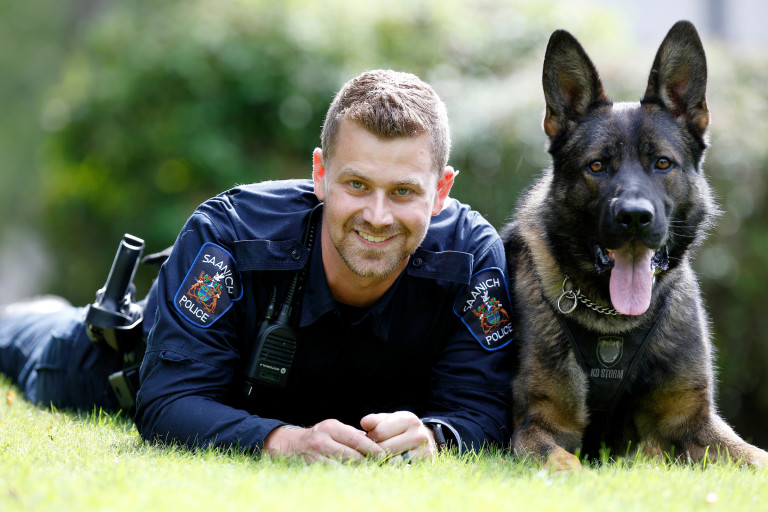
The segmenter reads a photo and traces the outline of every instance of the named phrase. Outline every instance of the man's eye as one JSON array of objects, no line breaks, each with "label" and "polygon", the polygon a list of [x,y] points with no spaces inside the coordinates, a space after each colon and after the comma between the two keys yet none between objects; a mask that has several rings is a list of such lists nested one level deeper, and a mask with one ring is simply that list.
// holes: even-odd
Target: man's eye
[{"label": "man's eye", "polygon": [[357,190],[360,190],[364,188],[364,186],[362,182],[358,181],[351,181],[349,183],[351,187]]},{"label": "man's eye", "polygon": [[410,189],[404,188],[399,188],[394,192],[399,196],[405,196],[411,193]]}]

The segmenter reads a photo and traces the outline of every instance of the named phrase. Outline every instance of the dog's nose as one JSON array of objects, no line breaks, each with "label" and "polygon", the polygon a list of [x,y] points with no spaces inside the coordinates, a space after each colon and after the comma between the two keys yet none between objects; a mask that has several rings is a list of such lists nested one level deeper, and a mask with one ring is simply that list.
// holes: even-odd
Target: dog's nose
[{"label": "dog's nose", "polygon": [[619,204],[615,218],[617,223],[622,227],[626,229],[644,229],[650,226],[654,218],[654,208],[651,202],[646,199],[626,199]]}]

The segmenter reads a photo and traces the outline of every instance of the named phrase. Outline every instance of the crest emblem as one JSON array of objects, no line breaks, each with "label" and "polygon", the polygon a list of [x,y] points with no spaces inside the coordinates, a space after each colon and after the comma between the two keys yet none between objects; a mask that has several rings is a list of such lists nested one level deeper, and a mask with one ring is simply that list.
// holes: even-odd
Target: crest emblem
[{"label": "crest emblem", "polygon": [[487,289],[481,297],[483,302],[472,311],[480,320],[480,325],[483,333],[487,335],[495,328],[509,322],[509,315],[496,297],[490,297]]},{"label": "crest emblem", "polygon": [[235,271],[236,266],[235,261],[228,251],[216,244],[206,243],[201,249],[180,286],[174,300],[176,309],[184,318],[201,327],[209,327],[229,309],[235,301],[239,300],[242,296],[239,273]]},{"label": "crest emblem", "polygon": [[619,361],[620,361],[623,354],[623,338],[614,336],[605,336],[598,339],[596,351],[598,360],[604,367],[608,368],[615,365]]},{"label": "crest emblem", "polygon": [[215,311],[217,302],[221,296],[223,288],[222,284],[213,280],[215,279],[204,272],[206,271],[201,271],[199,278],[190,288],[187,293],[188,296],[196,300],[207,312],[212,313]]},{"label": "crest emblem", "polygon": [[505,277],[499,268],[487,268],[472,276],[470,283],[457,297],[454,303],[454,312],[467,327],[475,339],[487,350],[498,350],[513,340],[512,331],[510,302]]}]

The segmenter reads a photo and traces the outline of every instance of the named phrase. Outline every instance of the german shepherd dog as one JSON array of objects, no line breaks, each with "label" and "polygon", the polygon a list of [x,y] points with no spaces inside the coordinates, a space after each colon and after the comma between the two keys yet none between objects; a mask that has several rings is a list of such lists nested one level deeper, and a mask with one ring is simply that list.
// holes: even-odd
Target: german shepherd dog
[{"label": "german shepherd dog", "polygon": [[540,458],[562,471],[581,467],[575,452],[596,457],[603,446],[620,455],[641,451],[657,455],[663,452],[689,461],[726,455],[754,466],[768,466],[768,453],[743,441],[716,413],[712,343],[699,287],[690,264],[693,248],[701,244],[718,211],[701,165],[707,141],[709,114],[705,98],[707,68],[702,44],[692,23],[681,21],[673,26],[658,49],[643,98],[639,103],[614,103],[605,95],[598,73],[579,42],[568,31],[555,31],[549,40],[542,72],[546,109],[544,122],[552,163],[518,201],[514,222],[503,228],[516,315],[514,327],[520,348],[519,368],[513,383],[513,449],[517,454]]}]

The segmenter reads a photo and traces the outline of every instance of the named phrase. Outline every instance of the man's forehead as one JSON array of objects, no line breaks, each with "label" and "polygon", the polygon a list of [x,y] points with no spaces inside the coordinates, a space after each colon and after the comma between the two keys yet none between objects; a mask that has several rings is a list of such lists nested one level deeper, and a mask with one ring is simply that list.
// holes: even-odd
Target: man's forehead
[{"label": "man's forehead", "polygon": [[378,165],[385,166],[393,166],[402,170],[410,168],[417,172],[423,167],[427,169],[433,169],[433,157],[429,138],[424,134],[416,135],[412,137],[381,137],[361,126],[351,122],[347,122],[342,126],[338,135],[336,147],[326,165],[335,166],[340,169],[363,172],[367,172],[369,168],[374,168]]}]

